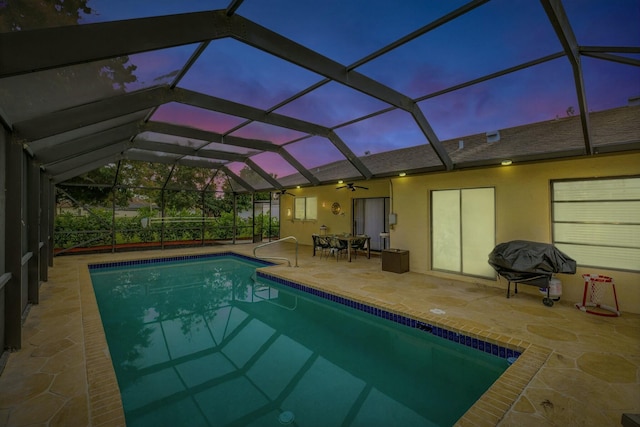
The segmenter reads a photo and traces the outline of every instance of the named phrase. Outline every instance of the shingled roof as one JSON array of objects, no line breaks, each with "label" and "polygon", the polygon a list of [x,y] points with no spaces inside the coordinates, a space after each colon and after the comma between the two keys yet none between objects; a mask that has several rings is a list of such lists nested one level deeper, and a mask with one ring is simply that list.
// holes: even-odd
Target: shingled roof
[{"label": "shingled roof", "polygon": [[[442,142],[457,168],[498,165],[504,158],[522,162],[547,158],[556,158],[585,155],[584,138],[582,134],[580,118],[575,115],[552,120],[498,130],[499,140],[489,143],[487,133],[480,133]],[[590,114],[596,152],[609,152],[613,146],[618,151],[640,149],[640,106],[631,105]],[[434,150],[427,144],[370,155],[362,158],[366,166],[375,174],[381,174],[388,170],[402,170],[412,173],[425,173],[443,170]],[[353,177],[353,168],[348,161],[333,162],[313,171],[321,179],[327,180],[334,176]],[[281,178],[282,183],[292,183],[299,182],[299,176],[293,175]]]}]

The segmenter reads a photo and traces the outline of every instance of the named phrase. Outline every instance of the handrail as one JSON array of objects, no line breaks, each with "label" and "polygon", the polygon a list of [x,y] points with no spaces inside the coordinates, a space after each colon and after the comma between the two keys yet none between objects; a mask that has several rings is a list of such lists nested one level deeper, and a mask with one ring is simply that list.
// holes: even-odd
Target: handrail
[{"label": "handrail", "polygon": [[277,257],[259,256],[255,253],[257,249],[288,240],[292,239],[296,242],[295,253],[295,267],[298,267],[298,240],[293,236],[289,236],[273,241],[261,244],[257,246],[253,249],[253,253],[254,257],[261,259],[273,259],[284,260],[288,262],[289,267],[291,267],[291,263],[289,259],[284,257]]},{"label": "handrail", "polygon": [[141,218],[141,224],[142,228],[146,228],[150,225],[154,223],[163,223],[167,224],[172,223],[181,223],[190,224],[188,223],[202,224],[203,222],[208,223],[214,223],[219,220],[219,218],[213,217],[170,217],[167,216],[163,217],[145,217]]}]

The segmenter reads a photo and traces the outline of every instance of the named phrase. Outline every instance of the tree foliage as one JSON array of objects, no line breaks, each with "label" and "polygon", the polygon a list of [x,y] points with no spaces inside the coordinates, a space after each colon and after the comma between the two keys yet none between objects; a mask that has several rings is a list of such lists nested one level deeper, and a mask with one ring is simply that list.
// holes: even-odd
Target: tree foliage
[{"label": "tree foliage", "polygon": [[[20,120],[29,118],[27,112],[34,110],[45,112],[69,107],[79,99],[90,101],[125,92],[127,84],[137,81],[135,73],[137,67],[129,61],[128,55],[85,64],[54,69],[15,77],[15,84],[4,88],[0,92],[0,98],[5,106],[11,106],[8,110],[23,113],[13,119]],[[81,17],[95,12],[88,4],[88,0],[6,0],[0,3],[0,32],[24,31],[50,27],[78,25]],[[49,100],[64,100],[69,104],[57,105]]]},{"label": "tree foliage", "polygon": [[[76,103],[84,101],[93,101],[97,99],[124,93],[127,85],[138,80],[135,74],[136,66],[129,62],[127,55],[91,63],[48,70],[14,77],[13,85],[4,85],[0,90],[0,106],[12,112],[11,119],[15,121],[29,119],[36,111],[41,114],[71,107]],[[82,16],[96,12],[88,4],[88,0],[0,0],[0,32],[26,31],[52,27],[78,25]],[[81,186],[65,188],[70,196],[84,204],[104,206],[115,197],[118,204],[126,203],[131,194],[127,189],[120,188],[115,191],[104,185],[112,184],[115,177],[115,165],[108,165],[70,181]],[[53,103],[53,99],[63,99],[66,104],[61,102]],[[61,193],[63,199],[68,197]]]},{"label": "tree foliage", "polygon": [[93,9],[88,6],[88,0],[5,0],[0,3],[0,32],[20,31],[68,25],[74,25],[78,23],[82,14],[88,15],[93,13]]}]

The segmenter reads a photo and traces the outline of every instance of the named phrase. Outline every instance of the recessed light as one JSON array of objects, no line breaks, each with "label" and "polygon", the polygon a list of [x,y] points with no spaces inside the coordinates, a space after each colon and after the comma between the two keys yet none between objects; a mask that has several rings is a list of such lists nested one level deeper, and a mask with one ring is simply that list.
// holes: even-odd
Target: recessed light
[{"label": "recessed light", "polygon": [[343,184],[344,181],[343,180],[339,180],[338,183],[339,184]]},{"label": "recessed light", "polygon": [[402,177],[406,176],[406,172],[401,172],[400,171],[399,176]]},{"label": "recessed light", "polygon": [[510,165],[512,164],[512,160],[508,159],[501,161],[501,165],[505,166]]}]

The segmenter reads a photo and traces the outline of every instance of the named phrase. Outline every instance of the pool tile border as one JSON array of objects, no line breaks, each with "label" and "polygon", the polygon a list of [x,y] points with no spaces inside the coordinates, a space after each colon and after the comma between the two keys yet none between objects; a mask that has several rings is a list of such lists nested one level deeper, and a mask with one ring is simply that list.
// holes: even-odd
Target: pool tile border
[{"label": "pool tile border", "polygon": [[308,286],[261,271],[257,271],[257,277],[273,281],[278,284],[292,288],[326,300],[340,304],[351,308],[398,324],[429,333],[434,336],[448,340],[503,359],[516,358],[520,357],[522,353],[522,348],[516,346],[512,347],[501,345],[495,342],[486,341],[482,339],[416,319],[411,317],[367,304]]},{"label": "pool tile border", "polygon": [[[516,345],[502,345],[498,342],[485,340],[475,336],[443,327],[435,323],[422,321],[418,319],[377,307],[286,279],[258,270],[257,276],[277,283],[354,309],[398,324],[423,331],[430,334],[503,359],[516,359],[521,356],[524,349]],[[159,264],[168,262],[226,257],[230,256],[257,263],[263,266],[273,266],[271,262],[228,251],[216,253],[188,255],[99,263],[87,265],[90,271],[102,269],[134,266]]]},{"label": "pool tile border", "polygon": [[231,256],[260,264],[263,266],[270,266],[275,264],[270,262],[229,251],[224,252],[212,253],[206,254],[186,255],[167,257],[144,259],[121,261],[108,262],[102,263],[88,264],[89,270],[105,269],[107,268],[122,267],[157,264],[176,261],[181,261],[203,259],[223,257]]}]

